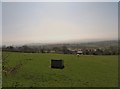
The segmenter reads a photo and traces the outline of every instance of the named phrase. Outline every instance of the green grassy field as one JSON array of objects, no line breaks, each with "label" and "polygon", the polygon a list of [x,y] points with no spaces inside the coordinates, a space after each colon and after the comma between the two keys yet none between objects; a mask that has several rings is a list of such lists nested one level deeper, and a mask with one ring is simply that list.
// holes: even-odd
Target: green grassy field
[{"label": "green grassy field", "polygon": [[[4,55],[8,54],[9,55],[7,59],[8,61],[5,65],[9,67],[13,67],[17,64],[22,63],[21,67],[15,73],[9,74],[6,77],[4,73],[3,74],[3,79],[2,83],[3,87],[117,87],[118,85],[118,56],[92,56],[82,55],[79,57],[78,57],[75,55],[54,54],[49,54],[31,53],[24,53],[6,52],[8,53],[3,52],[3,56]],[[51,69],[50,66],[51,59],[63,59],[64,61],[65,68],[63,69]]]}]

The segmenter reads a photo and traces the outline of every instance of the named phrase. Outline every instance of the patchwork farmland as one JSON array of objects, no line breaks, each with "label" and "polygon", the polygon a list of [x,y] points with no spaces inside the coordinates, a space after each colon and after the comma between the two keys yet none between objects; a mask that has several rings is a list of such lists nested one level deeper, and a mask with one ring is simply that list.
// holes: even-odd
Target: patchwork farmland
[{"label": "patchwork farmland", "polygon": [[[118,85],[118,56],[114,55],[105,55],[101,56],[97,55],[80,55],[79,57],[75,55],[71,54],[61,54],[43,53],[45,54],[39,53],[28,53],[10,52],[4,52],[2,53],[3,59],[3,65],[2,86],[5,87],[117,87]],[[60,59],[64,60],[64,68],[62,69],[52,69],[50,64],[51,60],[52,59]]]}]

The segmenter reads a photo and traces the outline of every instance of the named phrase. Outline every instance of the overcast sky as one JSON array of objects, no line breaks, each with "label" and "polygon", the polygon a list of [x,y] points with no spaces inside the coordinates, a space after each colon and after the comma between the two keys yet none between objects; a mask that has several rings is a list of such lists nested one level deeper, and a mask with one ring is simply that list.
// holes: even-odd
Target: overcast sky
[{"label": "overcast sky", "polygon": [[91,40],[98,40],[96,39],[104,40],[117,39],[118,37],[118,3],[116,2],[65,2],[41,2],[37,3],[33,2],[26,2],[28,3],[22,2],[15,2],[6,2],[2,3],[2,29],[3,44],[10,45],[22,44],[31,43],[49,43],[60,42],[75,41],[80,40],[78,41]]}]

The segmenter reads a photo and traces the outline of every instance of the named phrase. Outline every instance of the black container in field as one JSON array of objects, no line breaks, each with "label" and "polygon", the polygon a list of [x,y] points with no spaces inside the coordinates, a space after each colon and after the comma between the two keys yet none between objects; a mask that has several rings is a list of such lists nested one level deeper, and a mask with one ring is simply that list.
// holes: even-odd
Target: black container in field
[{"label": "black container in field", "polygon": [[62,60],[58,60],[52,59],[51,62],[51,68],[55,68],[62,69],[64,68],[64,61]]}]

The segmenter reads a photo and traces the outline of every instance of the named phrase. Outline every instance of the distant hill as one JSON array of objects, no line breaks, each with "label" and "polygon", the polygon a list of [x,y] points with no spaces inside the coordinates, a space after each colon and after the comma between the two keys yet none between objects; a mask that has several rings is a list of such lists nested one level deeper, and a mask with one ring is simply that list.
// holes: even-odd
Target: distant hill
[{"label": "distant hill", "polygon": [[80,43],[82,42],[70,43],[71,42],[67,43],[60,43],[56,44],[58,43],[54,44],[42,44],[38,43],[28,44],[28,46],[41,46],[49,48],[58,47],[67,46],[65,47],[74,48],[86,47],[90,48],[88,47],[92,48],[91,47],[95,48],[98,47],[96,48],[101,47],[108,47],[112,46],[117,47],[118,45],[118,41],[116,40],[109,40],[107,41],[102,41],[90,42]]},{"label": "distant hill", "polygon": [[85,43],[79,44],[82,46],[95,47],[103,47],[114,46],[118,46],[118,41],[117,40],[114,40],[110,41],[105,41],[93,42]]}]

